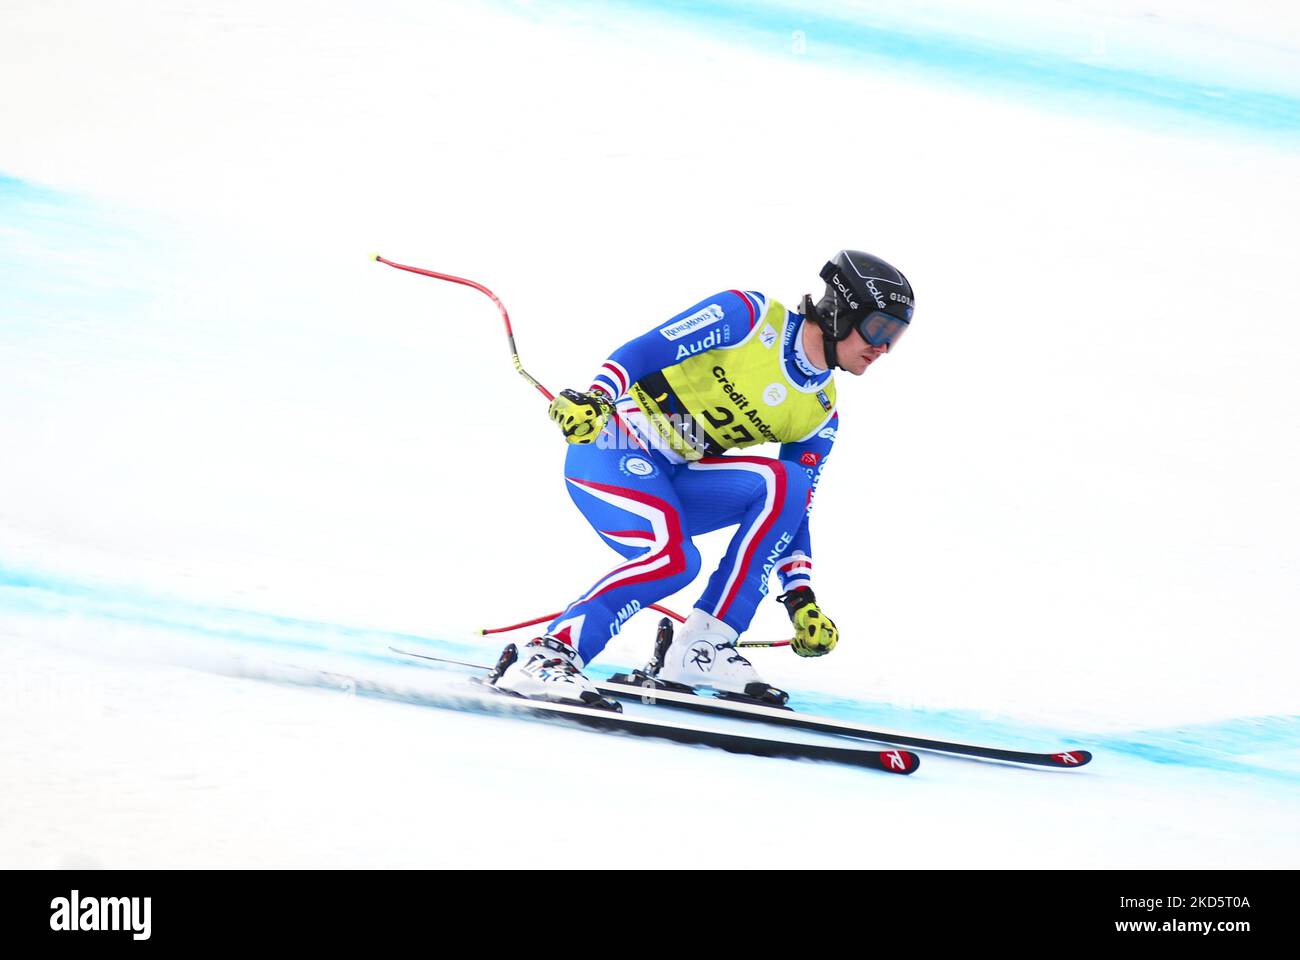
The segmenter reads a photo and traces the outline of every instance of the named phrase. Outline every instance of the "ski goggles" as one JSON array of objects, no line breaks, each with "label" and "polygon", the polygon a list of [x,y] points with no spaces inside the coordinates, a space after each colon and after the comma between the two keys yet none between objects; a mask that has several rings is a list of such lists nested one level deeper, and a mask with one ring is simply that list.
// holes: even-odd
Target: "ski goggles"
[{"label": "ski goggles", "polygon": [[909,325],[907,321],[881,311],[875,310],[855,323],[857,329],[867,343],[877,347],[886,346],[891,351],[902,337]]}]

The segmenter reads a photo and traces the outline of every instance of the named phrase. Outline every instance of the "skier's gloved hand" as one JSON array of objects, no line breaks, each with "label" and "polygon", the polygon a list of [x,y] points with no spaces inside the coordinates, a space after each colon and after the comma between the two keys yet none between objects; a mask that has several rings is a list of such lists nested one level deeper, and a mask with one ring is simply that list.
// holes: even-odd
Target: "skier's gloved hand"
[{"label": "skier's gloved hand", "polygon": [[567,389],[557,395],[548,408],[550,417],[561,429],[569,444],[586,444],[595,441],[613,411],[613,405],[605,395],[596,391],[585,393]]},{"label": "skier's gloved hand", "polygon": [[791,647],[796,654],[805,657],[823,656],[833,650],[838,641],[838,631],[834,623],[820,611],[811,588],[801,587],[781,595],[778,599],[785,606],[795,628],[795,633],[791,641]]}]

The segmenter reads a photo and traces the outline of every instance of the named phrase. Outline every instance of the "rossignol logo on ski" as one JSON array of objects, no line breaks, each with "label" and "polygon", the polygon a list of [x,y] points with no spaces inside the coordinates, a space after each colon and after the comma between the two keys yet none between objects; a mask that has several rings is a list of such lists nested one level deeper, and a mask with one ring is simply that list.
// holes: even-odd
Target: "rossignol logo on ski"
[{"label": "rossignol logo on ski", "polygon": [[151,897],[82,897],[77,889],[73,889],[69,897],[58,897],[51,901],[50,930],[58,932],[129,932],[134,940],[148,940],[151,935]]},{"label": "rossignol logo on ski", "polygon": [[660,328],[660,332],[668,341],[675,341],[692,333],[697,330],[715,323],[724,318],[724,313],[720,305],[714,303],[679,321]]},{"label": "rossignol logo on ski", "polygon": [[903,771],[907,769],[907,764],[900,752],[896,750],[885,752],[884,756],[888,765],[891,770]]}]

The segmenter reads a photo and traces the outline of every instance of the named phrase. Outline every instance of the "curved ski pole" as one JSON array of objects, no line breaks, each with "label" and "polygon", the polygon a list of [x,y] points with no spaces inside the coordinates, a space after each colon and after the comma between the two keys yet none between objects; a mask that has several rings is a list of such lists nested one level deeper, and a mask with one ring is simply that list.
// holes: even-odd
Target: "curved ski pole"
[{"label": "curved ski pole", "polygon": [[[397,269],[474,288],[489,297],[497,307],[503,318],[513,363],[518,373],[551,402],[555,396],[524,369],[518,353],[508,312],[501,300],[487,287],[470,279],[391,261],[374,252],[371,259]],[[555,613],[508,626],[496,628],[480,628],[480,636],[521,629],[554,619]],[[737,644],[743,647],[772,647],[789,646],[790,640],[769,642],[765,641],[746,641]],[[670,610],[653,603],[649,608],[667,615],[679,623],[685,623],[685,618]]]},{"label": "curved ski pole", "polygon": [[[511,322],[507,311],[501,300],[487,287],[470,279],[391,261],[377,253],[371,253],[371,259],[397,269],[470,287],[483,293],[491,299],[501,314],[505,325],[508,343],[513,363],[518,373],[522,376],[550,402],[556,398],[550,391],[523,368],[515,341]],[[630,436],[630,431],[616,410],[612,414],[614,419]]]},{"label": "curved ski pole", "polygon": [[[470,287],[481,292],[490,298],[499,310],[505,325],[508,343],[513,363],[517,371],[549,401],[554,401],[554,395],[524,369],[518,353],[508,312],[501,300],[487,287],[470,279],[391,261],[377,253],[372,253],[371,259],[397,269]],[[504,627],[479,629],[480,635],[500,633],[531,626],[554,619],[556,613]],[[652,609],[668,615],[678,622],[684,622],[685,618],[672,611],[657,605],[651,605]]]},{"label": "curved ski pole", "polygon": [[399,263],[387,259],[376,253],[372,253],[371,259],[394,268],[433,278],[447,281],[471,287],[483,293],[494,302],[502,316],[505,325],[508,343],[515,369],[522,376],[549,401],[554,401],[554,395],[543,385],[529,374],[522,365],[516,345],[508,312],[499,298],[487,287],[473,280]]}]

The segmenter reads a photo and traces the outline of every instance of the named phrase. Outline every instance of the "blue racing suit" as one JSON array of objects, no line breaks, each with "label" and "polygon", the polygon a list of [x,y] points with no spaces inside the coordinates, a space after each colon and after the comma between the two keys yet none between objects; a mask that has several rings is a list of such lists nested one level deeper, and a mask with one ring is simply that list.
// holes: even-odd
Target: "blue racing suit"
[{"label": "blue racing suit", "polygon": [[[811,364],[802,347],[803,316],[756,292],[729,290],[704,300],[616,350],[603,364],[590,386],[613,401],[615,411],[595,443],[570,445],[565,462],[566,485],[572,499],[603,540],[626,559],[577,598],[548,626],[548,633],[575,646],[584,662],[590,662],[635,612],[689,585],[701,570],[701,557],[691,539],[698,534],[739,524],[725,554],[695,605],[741,633],[748,627],[775,571],[785,591],[811,585],[812,559],[808,517],[814,492],[835,439],[838,423],[832,374]],[[725,452],[767,442],[781,444],[777,459]]]}]

